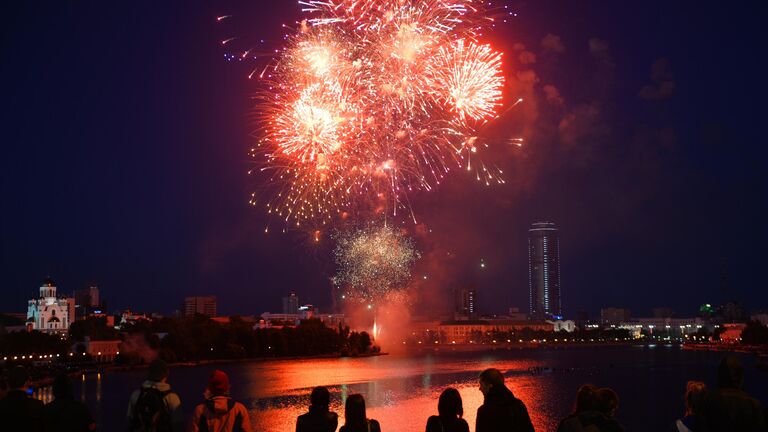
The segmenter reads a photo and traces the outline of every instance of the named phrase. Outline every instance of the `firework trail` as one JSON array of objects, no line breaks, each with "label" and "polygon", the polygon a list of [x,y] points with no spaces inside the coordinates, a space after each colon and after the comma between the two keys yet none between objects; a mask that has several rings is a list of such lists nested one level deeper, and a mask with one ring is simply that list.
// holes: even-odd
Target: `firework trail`
[{"label": "firework trail", "polygon": [[270,214],[279,216],[288,226],[299,226],[303,223],[326,224],[341,215],[358,214],[378,207],[391,216],[403,211],[415,220],[409,202],[411,193],[431,190],[455,169],[474,171],[476,178],[487,185],[502,181],[500,170],[482,163],[474,154],[488,145],[479,137],[480,128],[499,114],[503,84],[501,53],[480,41],[483,31],[492,28],[494,12],[478,0],[307,0],[298,2],[307,18],[300,22],[270,63],[250,75],[260,79],[260,90],[256,98],[257,145],[251,150],[269,191],[264,204]]},{"label": "firework trail", "polygon": [[336,232],[335,260],[339,271],[331,280],[337,290],[340,299],[347,303],[368,303],[391,297],[406,289],[411,277],[410,269],[415,260],[420,259],[420,254],[415,248],[412,240],[401,232],[389,226],[381,225],[369,225],[359,229]]}]

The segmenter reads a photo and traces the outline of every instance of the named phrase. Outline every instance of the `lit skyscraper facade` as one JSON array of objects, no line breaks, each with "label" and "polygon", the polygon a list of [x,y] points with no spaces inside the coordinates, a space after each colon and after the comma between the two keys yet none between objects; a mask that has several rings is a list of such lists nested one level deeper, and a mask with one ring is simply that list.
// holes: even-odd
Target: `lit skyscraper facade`
[{"label": "lit skyscraper facade", "polygon": [[548,222],[534,222],[529,230],[528,242],[529,264],[529,293],[530,315],[534,318],[542,319],[562,316],[560,276],[559,232],[554,223]]}]

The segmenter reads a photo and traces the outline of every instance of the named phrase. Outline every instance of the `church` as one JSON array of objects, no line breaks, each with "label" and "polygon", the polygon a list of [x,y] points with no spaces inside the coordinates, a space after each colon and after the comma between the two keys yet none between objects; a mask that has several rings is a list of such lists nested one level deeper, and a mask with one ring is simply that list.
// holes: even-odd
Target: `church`
[{"label": "church", "polygon": [[39,290],[39,297],[28,301],[27,324],[28,330],[36,330],[49,333],[62,333],[68,331],[70,323],[74,321],[74,315],[75,303],[74,298],[57,297],[57,289],[54,282],[49,277],[43,283]]}]

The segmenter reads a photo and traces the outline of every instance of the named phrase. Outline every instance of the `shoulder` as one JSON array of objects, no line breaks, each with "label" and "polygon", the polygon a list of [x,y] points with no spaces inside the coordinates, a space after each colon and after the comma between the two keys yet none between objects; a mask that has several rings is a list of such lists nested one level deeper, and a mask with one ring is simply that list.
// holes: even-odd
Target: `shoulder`
[{"label": "shoulder", "polygon": [[460,418],[458,419],[459,429],[463,431],[469,432],[469,426],[466,420],[462,418]]},{"label": "shoulder", "polygon": [[169,390],[167,394],[165,394],[164,399],[170,408],[176,408],[181,405],[181,401],[177,393],[170,391]]},{"label": "shoulder", "polygon": [[238,412],[244,413],[247,414],[247,409],[244,404],[243,404],[240,402],[235,402],[234,409],[235,410]]},{"label": "shoulder", "polygon": [[372,432],[375,431],[380,431],[380,425],[378,421],[374,419],[369,419],[370,424]]},{"label": "shoulder", "polygon": [[193,416],[194,418],[198,418],[203,415],[206,409],[206,407],[205,403],[201,403],[196,405],[193,411]]}]

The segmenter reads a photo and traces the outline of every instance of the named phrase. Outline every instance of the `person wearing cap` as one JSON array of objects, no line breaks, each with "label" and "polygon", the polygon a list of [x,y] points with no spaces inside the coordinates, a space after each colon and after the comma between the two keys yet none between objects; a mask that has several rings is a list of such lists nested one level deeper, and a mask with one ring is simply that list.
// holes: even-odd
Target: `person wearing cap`
[{"label": "person wearing cap", "polygon": [[142,383],[141,388],[134,391],[130,398],[127,417],[130,431],[135,432],[166,430],[177,432],[184,431],[184,419],[179,396],[171,390],[171,386],[168,382],[169,370],[167,363],[160,359],[158,359],[149,364],[147,380]]},{"label": "person wearing cap", "polygon": [[250,420],[248,412],[244,405],[234,400],[229,396],[230,384],[228,375],[220,370],[214,370],[209,379],[204,395],[206,400],[196,407],[187,428],[187,432],[252,432]]},{"label": "person wearing cap", "polygon": [[31,397],[29,390],[29,376],[25,368],[19,365],[8,370],[7,377],[8,393],[0,402],[0,419],[2,419],[2,425],[0,429],[11,431],[43,431],[45,417],[44,404],[40,401]]}]

